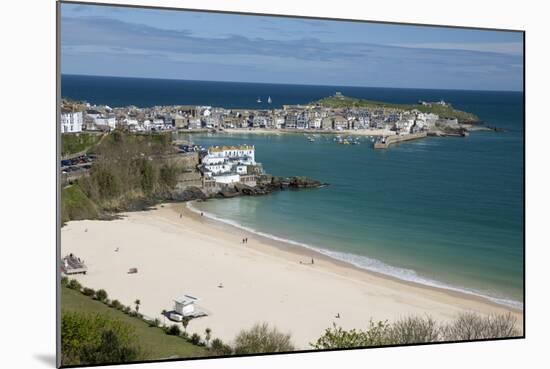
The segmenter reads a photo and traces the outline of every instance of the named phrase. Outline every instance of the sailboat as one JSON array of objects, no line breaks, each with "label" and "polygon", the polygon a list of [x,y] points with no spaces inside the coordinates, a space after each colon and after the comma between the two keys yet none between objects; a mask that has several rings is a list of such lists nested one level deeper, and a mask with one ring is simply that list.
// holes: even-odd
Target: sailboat
[{"label": "sailboat", "polygon": [[270,104],[272,103],[272,100],[270,96],[269,96],[267,101],[269,105]]},{"label": "sailboat", "polygon": [[257,103],[261,103],[263,101],[259,98],[261,97],[259,97],[258,96]]}]

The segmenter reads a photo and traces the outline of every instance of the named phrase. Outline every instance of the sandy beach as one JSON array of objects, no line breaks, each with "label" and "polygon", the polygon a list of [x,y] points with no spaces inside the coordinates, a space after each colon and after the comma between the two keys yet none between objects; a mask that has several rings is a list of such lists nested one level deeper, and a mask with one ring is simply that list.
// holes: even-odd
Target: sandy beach
[{"label": "sandy beach", "polygon": [[[111,298],[131,306],[136,299],[141,299],[141,312],[147,316],[162,318],[161,311],[173,309],[173,299],[184,294],[190,294],[201,299],[199,306],[208,312],[208,316],[192,320],[187,331],[203,334],[206,327],[211,328],[213,336],[230,342],[241,329],[250,327],[257,322],[268,322],[284,332],[290,332],[297,348],[305,349],[334,323],[346,328],[366,328],[370,320],[393,320],[413,314],[429,315],[438,320],[448,320],[465,311],[474,311],[482,314],[512,312],[521,324],[523,312],[478,297],[406,282],[363,270],[303,248],[271,240],[201,216],[187,209],[186,204],[164,204],[151,211],[124,213],[121,219],[110,221],[72,221],[61,229],[61,255],[72,253],[84,260],[88,267],[88,274],[75,277],[84,285],[95,289],[104,288]],[[138,274],[127,274],[129,268],[138,268]],[[248,236],[248,244],[241,243]]]}]

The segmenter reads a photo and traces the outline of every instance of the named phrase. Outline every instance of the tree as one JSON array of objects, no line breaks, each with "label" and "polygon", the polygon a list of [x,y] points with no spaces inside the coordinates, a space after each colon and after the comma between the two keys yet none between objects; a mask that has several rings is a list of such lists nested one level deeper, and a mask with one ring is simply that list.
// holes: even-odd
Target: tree
[{"label": "tree", "polygon": [[167,312],[164,308],[161,312],[161,313],[163,317],[163,325],[165,325],[166,316]]},{"label": "tree", "polygon": [[136,299],[134,303],[135,305],[135,310],[137,314],[139,312],[139,308],[141,303],[139,299]]},{"label": "tree", "polygon": [[291,335],[279,332],[275,327],[271,328],[267,323],[258,323],[248,330],[243,330],[235,337],[235,354],[246,354],[282,352],[294,351],[294,346],[291,341]]},{"label": "tree", "polygon": [[189,323],[191,319],[188,317],[183,317],[181,322],[185,332],[187,332],[186,330]]},{"label": "tree", "polygon": [[106,300],[108,296],[106,291],[103,289],[101,289],[96,291],[95,296],[97,300],[102,302]]},{"label": "tree", "polygon": [[205,337],[206,345],[208,346],[211,336],[211,330],[210,328],[206,328],[205,331]]}]

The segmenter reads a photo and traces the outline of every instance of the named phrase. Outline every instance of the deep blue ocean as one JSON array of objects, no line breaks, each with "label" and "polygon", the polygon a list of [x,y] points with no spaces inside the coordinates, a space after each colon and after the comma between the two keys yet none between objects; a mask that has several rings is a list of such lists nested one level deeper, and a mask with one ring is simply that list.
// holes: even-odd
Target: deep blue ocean
[{"label": "deep blue ocean", "polygon": [[[318,135],[315,142],[309,142],[304,135],[210,134],[188,136],[193,142],[206,145],[250,143],[256,145],[256,158],[268,172],[277,175],[305,175],[330,183],[328,187],[312,190],[279,192],[265,197],[247,197],[210,201],[200,204],[201,209],[212,215],[250,229],[320,250],[327,254],[362,267],[417,282],[480,294],[508,304],[520,305],[523,300],[523,92],[507,92],[407,89],[237,83],[101,77],[62,76],[62,96],[113,106],[135,105],[144,106],[184,104],[221,106],[231,108],[262,108],[309,102],[339,91],[348,96],[401,103],[443,99],[459,109],[474,113],[488,124],[504,128],[505,132],[474,132],[467,138],[432,138],[400,144],[385,150],[374,150],[370,141],[363,137],[361,145],[337,145],[327,135]],[[274,100],[270,106],[266,102],[268,95]]]}]

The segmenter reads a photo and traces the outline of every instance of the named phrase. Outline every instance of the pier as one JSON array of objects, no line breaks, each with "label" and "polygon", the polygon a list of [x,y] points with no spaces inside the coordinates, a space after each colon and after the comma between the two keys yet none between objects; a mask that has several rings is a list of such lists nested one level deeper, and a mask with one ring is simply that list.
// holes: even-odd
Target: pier
[{"label": "pier", "polygon": [[405,135],[401,135],[387,136],[382,139],[384,140],[379,140],[374,143],[374,149],[386,149],[392,144],[413,140],[419,139],[427,137],[427,132],[419,132],[417,133],[409,134]]}]

